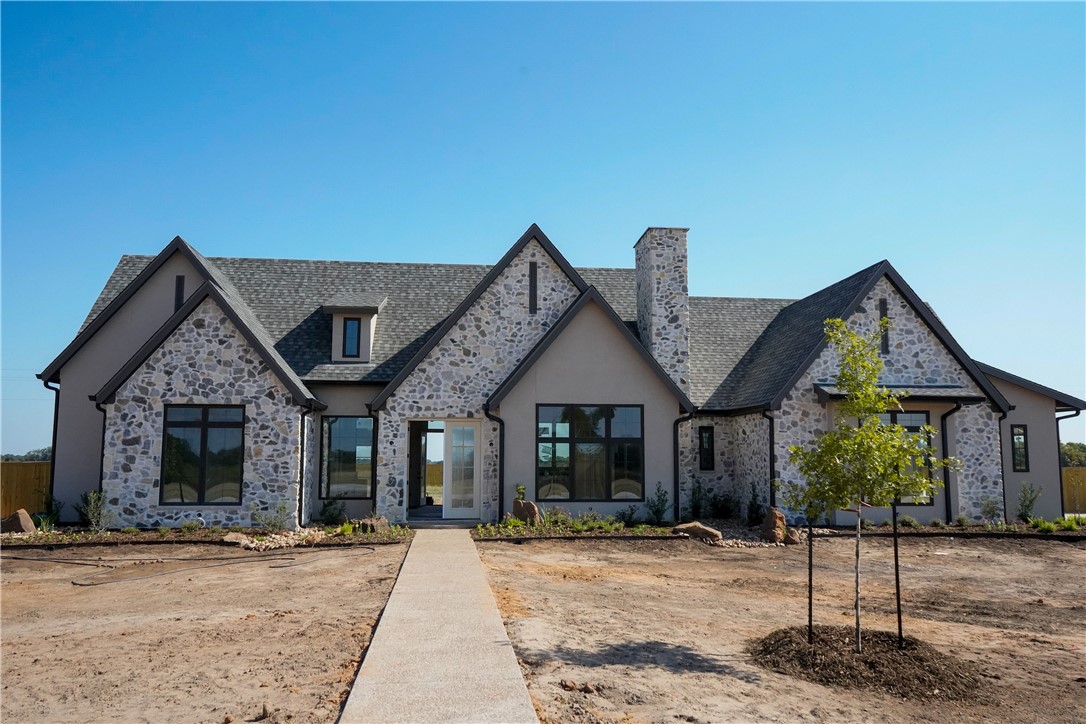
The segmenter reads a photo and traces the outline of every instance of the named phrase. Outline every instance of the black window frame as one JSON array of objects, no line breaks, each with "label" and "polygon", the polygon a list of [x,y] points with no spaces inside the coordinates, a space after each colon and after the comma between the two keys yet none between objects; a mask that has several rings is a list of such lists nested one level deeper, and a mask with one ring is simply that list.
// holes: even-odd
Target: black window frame
[{"label": "black window frame", "polygon": [[[925,418],[924,426],[930,426],[931,420],[931,412],[927,410],[892,410],[884,414],[890,415],[890,424],[898,424],[898,415],[903,414],[908,415],[923,414]],[[899,497],[896,502],[897,507],[903,506],[918,507],[934,507],[936,493],[934,490],[927,502],[901,502]],[[919,426],[903,426],[906,431],[918,433],[922,431]],[[929,433],[927,436],[927,447],[930,452],[933,440]],[[932,467],[927,466],[926,469],[929,480],[933,477]]]},{"label": "black window frame", "polygon": [[[243,504],[245,485],[246,440],[245,429],[249,420],[245,405],[221,404],[167,404],[163,406],[162,448],[160,456],[159,505],[173,507],[238,507]],[[198,500],[191,503],[186,502],[164,501],[166,484],[165,479],[167,429],[171,426],[193,428],[201,428],[200,474]],[[238,502],[234,503],[228,502],[205,502],[206,486],[207,430],[212,429],[228,428],[241,430],[241,441],[242,461],[240,473]],[[202,409],[201,420],[168,422],[168,410],[177,408]],[[210,409],[239,409],[243,412],[241,421],[210,421],[208,418]]]},{"label": "black window frame", "polygon": [[[647,473],[645,466],[645,413],[643,404],[561,403],[536,403],[535,420],[535,435],[533,439],[533,459],[535,486],[534,495],[536,502],[551,503],[633,503],[646,501]],[[603,438],[578,437],[574,435],[574,423],[570,415],[570,435],[566,437],[553,437],[543,438],[539,436],[539,410],[545,407],[564,407],[571,411],[577,407],[590,407],[611,408],[611,414],[605,416],[606,424]],[[570,469],[570,477],[569,482],[571,495],[567,498],[540,498],[539,493],[539,444],[543,442],[558,443],[559,441],[568,443],[570,451],[569,463]],[[614,498],[611,487],[613,482],[613,459],[612,444],[623,441],[635,441],[640,443],[640,461],[642,477],[641,495],[637,498]],[[576,497],[577,488],[576,475],[576,447],[577,443],[590,444],[602,442],[605,448],[606,471],[604,484],[605,498],[584,498]],[[611,425],[614,408],[634,408],[639,410],[640,426],[639,437],[615,438],[611,437]]]},{"label": "black window frame", "polygon": [[[374,415],[322,415],[318,429],[319,461],[317,485],[317,498],[321,501],[336,499],[348,501],[370,501],[375,500],[377,483],[377,474],[376,467],[378,436],[378,417]],[[357,419],[359,418],[372,419],[371,467],[370,494],[366,496],[332,496],[324,494],[328,470],[326,466],[329,462],[326,457],[324,440],[325,428],[325,421],[332,419]]]},{"label": "black window frame", "polygon": [[[1010,429],[1011,445],[1010,450],[1012,466],[1012,472],[1017,473],[1030,473],[1028,443],[1028,425],[1018,423],[1010,424]],[[1016,429],[1021,429],[1023,465],[1019,468],[1016,452],[1016,447],[1015,434]]]},{"label": "black window frame", "polygon": [[[698,444],[699,470],[704,471],[711,471],[715,469],[715,426],[709,425],[698,426]],[[706,445],[705,432],[708,432],[708,445]]]},{"label": "black window frame", "polygon": [[[357,359],[361,357],[361,339],[362,317],[349,316],[342,319],[341,334],[342,349],[341,354],[342,358]],[[354,321],[358,326],[356,337],[356,346],[353,353],[349,352],[347,344],[348,337],[347,330],[347,324]]]}]

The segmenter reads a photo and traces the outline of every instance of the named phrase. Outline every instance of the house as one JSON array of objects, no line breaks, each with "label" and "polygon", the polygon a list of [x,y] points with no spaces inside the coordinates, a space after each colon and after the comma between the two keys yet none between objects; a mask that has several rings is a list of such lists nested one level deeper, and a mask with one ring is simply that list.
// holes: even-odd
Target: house
[{"label": "house", "polygon": [[1012,496],[1027,478],[1045,490],[1038,512],[1050,517],[1060,514],[1056,412],[1086,409],[1086,402],[976,363],[887,261],[879,262],[801,300],[690,297],[687,288],[687,229],[649,228],[636,244],[634,269],[575,269],[535,224],[492,266],[206,258],[178,236],[155,257],[123,256],[72,343],[39,376],[56,395],[52,492],[71,511],[82,493],[100,488],[121,526],[173,526],[198,516],[211,525],[247,525],[253,512],[285,507],[292,519],[304,525],[335,497],[356,517],[374,511],[398,522],[425,515],[493,522],[509,511],[518,485],[538,503],[609,514],[641,504],[662,488],[676,511],[689,504],[693,488],[774,504],[773,480],[798,478],[786,451],[790,444],[807,442],[830,424],[836,406],[835,353],[824,344],[823,319],[842,316],[858,329],[871,329],[882,316],[895,322],[883,343],[884,383],[910,394],[891,419],[907,427],[930,423],[940,431],[934,447],[965,462],[933,499],[902,506],[919,519],[979,517],[983,502]]}]

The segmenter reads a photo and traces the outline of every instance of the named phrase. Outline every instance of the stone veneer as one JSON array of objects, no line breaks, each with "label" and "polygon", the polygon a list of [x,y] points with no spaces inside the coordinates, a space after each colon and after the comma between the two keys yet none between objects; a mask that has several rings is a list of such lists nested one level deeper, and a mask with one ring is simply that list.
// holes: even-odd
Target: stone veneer
[{"label": "stone veneer", "polygon": [[[288,391],[212,299],[208,297],[116,392],[114,403],[106,405],[106,430],[103,459],[103,493],[120,526],[175,526],[199,516],[210,526],[250,525],[252,503],[262,511],[274,510],[281,501],[287,504],[291,528],[297,523],[301,412]],[[243,485],[241,505],[172,506],[159,504],[164,404],[245,405]]]},{"label": "stone veneer", "polygon": [[1004,494],[1000,450],[999,414],[986,404],[966,405],[948,419],[948,432],[952,435],[952,454],[963,462],[963,472],[950,474],[957,480],[957,511],[954,515],[963,514],[977,521],[981,520],[981,509],[986,499],[993,499],[998,503],[1000,510],[1004,510]]},{"label": "stone veneer", "polygon": [[[890,334],[890,353],[883,356],[884,369],[879,381],[892,385],[926,385],[939,384],[961,386],[970,396],[984,394],[952,355],[885,277],[877,282],[855,313],[848,320],[849,327],[860,333],[869,333],[877,327],[879,316],[879,299],[887,299],[888,317],[894,322]],[[775,432],[776,472],[779,480],[785,482],[801,480],[798,471],[789,459],[788,446],[794,444],[811,445],[817,434],[830,428],[831,422],[828,407],[819,402],[813,386],[817,383],[833,383],[840,363],[833,347],[827,346],[784,399],[780,410],[774,413],[777,419]],[[975,413],[966,414],[967,407],[950,418],[953,422],[955,456],[966,462],[966,468],[957,475],[959,498],[964,495],[973,507],[975,501],[997,489],[1002,500],[1002,481],[999,464],[998,423],[991,417],[991,434],[981,429],[986,415]],[[786,511],[790,519],[801,520],[795,511]],[[959,425],[968,428],[959,439]],[[995,445],[991,444],[991,435],[995,435]],[[971,427],[962,420],[974,421]],[[931,515],[939,514],[932,508]]]},{"label": "stone veneer", "polygon": [[[745,516],[753,489],[764,506],[770,501],[769,422],[759,414],[736,416],[699,416],[684,424],[681,431],[680,468],[680,485],[682,509],[688,512],[694,483],[700,483],[705,494],[729,494],[736,504],[740,515]],[[698,428],[703,426],[714,427],[715,464],[713,470],[700,470]]]},{"label": "stone veneer", "polygon": [[747,513],[753,490],[762,504],[768,508],[770,500],[770,483],[771,477],[769,451],[769,420],[759,414],[749,414],[728,418],[732,429],[732,451],[735,461],[735,477],[733,490],[743,516]]},{"label": "stone veneer", "polygon": [[[577,288],[539,243],[532,239],[518,254],[388,399],[380,413],[378,429],[376,512],[394,522],[406,520],[408,453],[408,421],[414,419],[481,419],[481,494],[480,519],[494,521],[498,516],[498,426],[484,417],[482,405],[580,293]],[[528,264],[537,262],[537,314],[528,312]]]},{"label": "stone veneer", "polygon": [[678,228],[648,228],[635,246],[636,268],[635,272],[638,328],[641,341],[668,374],[685,393],[689,395],[689,307],[687,257],[687,230]]}]

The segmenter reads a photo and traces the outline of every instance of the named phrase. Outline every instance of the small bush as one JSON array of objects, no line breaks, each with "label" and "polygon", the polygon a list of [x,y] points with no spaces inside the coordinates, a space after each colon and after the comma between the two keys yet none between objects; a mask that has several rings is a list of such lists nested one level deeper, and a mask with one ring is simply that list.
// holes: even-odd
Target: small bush
[{"label": "small bush", "polygon": [[550,527],[559,528],[569,527],[573,520],[573,516],[566,510],[560,507],[556,506],[547,510],[544,514],[545,524]]},{"label": "small bush", "polygon": [[922,527],[919,521],[915,517],[907,515],[898,516],[898,524],[902,527],[914,529]]},{"label": "small bush", "polygon": [[181,524],[180,528],[182,532],[187,533],[192,533],[197,531],[202,527],[200,522],[195,520],[186,520]]},{"label": "small bush", "polygon": [[512,530],[526,528],[526,522],[507,513],[505,517],[500,524],[501,527]]},{"label": "small bush", "polygon": [[888,518],[888,519],[881,521],[878,525],[883,528],[888,527],[892,527],[893,523],[891,519]]},{"label": "small bush", "polygon": [[56,528],[60,521],[60,513],[65,504],[46,494],[44,504],[45,510],[32,516],[32,518],[37,528],[43,532],[51,532]]},{"label": "small bush", "polygon": [[940,529],[945,527],[944,521],[940,518],[933,518],[929,523],[930,527]]},{"label": "small bush", "polygon": [[656,490],[653,496],[647,499],[645,503],[645,507],[648,514],[649,520],[653,525],[661,525],[665,519],[668,513],[669,503],[669,495],[662,483],[658,483]]},{"label": "small bush", "polygon": [[103,531],[110,527],[112,519],[112,512],[107,509],[105,495],[100,491],[90,491],[82,494],[80,503],[75,507],[82,526],[90,528],[97,532]]},{"label": "small bush", "polygon": [[1079,531],[1080,525],[1076,519],[1072,517],[1063,517],[1055,520],[1054,522],[1060,530],[1067,531]]},{"label": "small bush", "polygon": [[622,509],[616,513],[616,519],[626,527],[628,528],[632,527],[638,522],[639,514],[638,505],[631,505],[626,508]]},{"label": "small bush", "polygon": [[751,497],[748,504],[746,521],[748,526],[756,526],[761,524],[764,520],[766,515],[766,511],[764,506],[757,494],[755,486],[751,484]]},{"label": "small bush", "polygon": [[346,519],[346,504],[340,495],[324,500],[318,516],[323,524],[334,526],[342,524]]},{"label": "small bush", "polygon": [[522,485],[515,486],[516,494],[516,500],[525,500],[526,496],[526,486]]},{"label": "small bush", "polygon": [[264,511],[260,511],[255,502],[251,504],[251,519],[254,527],[266,529],[272,531],[281,531],[286,529],[290,521],[290,517],[285,501],[280,501],[274,510]]},{"label": "small bush", "polygon": [[158,526],[157,531],[158,535],[163,538],[167,537],[170,533],[170,529],[164,526]]},{"label": "small bush", "polygon": [[1028,482],[1024,482],[1019,490],[1017,509],[1016,515],[1019,520],[1028,520],[1033,517],[1035,504],[1040,494],[1040,489]]},{"label": "small bush", "polygon": [[990,522],[994,522],[1002,518],[1002,508],[1000,504],[996,499],[990,497],[983,500],[981,507],[981,515],[983,519]]},{"label": "small bush", "polygon": [[1035,526],[1039,532],[1046,533],[1055,533],[1058,529],[1056,522],[1040,520],[1036,526]]},{"label": "small bush", "polygon": [[348,536],[353,535],[354,531],[354,525],[349,522],[344,522],[338,529],[339,533],[343,535]]},{"label": "small bush", "polygon": [[1045,523],[1043,516],[1030,517],[1032,518],[1027,519],[1028,524],[1035,529],[1039,528],[1041,524]]},{"label": "small bush", "polygon": [[696,481],[693,486],[691,494],[690,513],[691,517],[696,520],[702,518],[705,512],[706,500],[706,496],[702,485],[700,481]]},{"label": "small bush", "polygon": [[872,529],[876,526],[870,519],[862,518],[860,521],[861,530],[868,530]]},{"label": "small bush", "polygon": [[720,519],[724,520],[733,519],[737,516],[738,506],[733,496],[729,493],[722,493],[712,492],[709,496],[708,501],[709,513],[712,518]]},{"label": "small bush", "polygon": [[955,524],[960,527],[969,527],[972,523],[971,519],[965,514],[959,514],[955,519]]},{"label": "small bush", "polygon": [[130,535],[134,534],[138,534],[139,530],[135,527],[128,526],[122,529],[121,532]]},{"label": "small bush", "polygon": [[213,526],[208,529],[209,533],[215,536],[221,536],[225,534],[225,530],[219,526]]},{"label": "small bush", "polygon": [[227,528],[228,532],[242,533],[246,530],[245,527],[238,525],[232,525]]}]

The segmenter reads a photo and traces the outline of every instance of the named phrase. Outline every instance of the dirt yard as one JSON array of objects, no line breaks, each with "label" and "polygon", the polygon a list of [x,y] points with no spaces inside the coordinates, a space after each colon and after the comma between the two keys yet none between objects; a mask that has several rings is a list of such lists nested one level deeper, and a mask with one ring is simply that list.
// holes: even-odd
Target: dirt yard
[{"label": "dirt yard", "polygon": [[[692,541],[544,541],[478,544],[540,717],[544,722],[649,721],[727,722],[738,721],[1086,721],[1086,544],[1033,540],[964,540],[947,537],[903,540],[902,569],[906,631],[940,650],[976,662],[984,675],[982,694],[975,702],[912,701],[881,694],[829,688],[761,669],[744,653],[747,642],[781,627],[806,623],[806,547],[716,548]],[[816,623],[848,625],[852,622],[853,542],[837,538],[816,543]],[[862,563],[864,625],[895,631],[891,540],[865,539]]]},{"label": "dirt yard", "polygon": [[[334,722],[408,548],[402,544],[359,548],[283,550],[260,554],[227,547],[204,545],[97,547],[53,551],[5,549],[3,555],[109,562],[117,569],[3,559],[0,580],[0,636],[2,640],[0,716],[5,722],[179,721],[198,722],[253,721],[267,704],[271,721]],[[194,558],[241,557],[242,561],[175,561],[163,557]],[[76,586],[72,580],[90,576],[83,582],[108,585]]]}]

